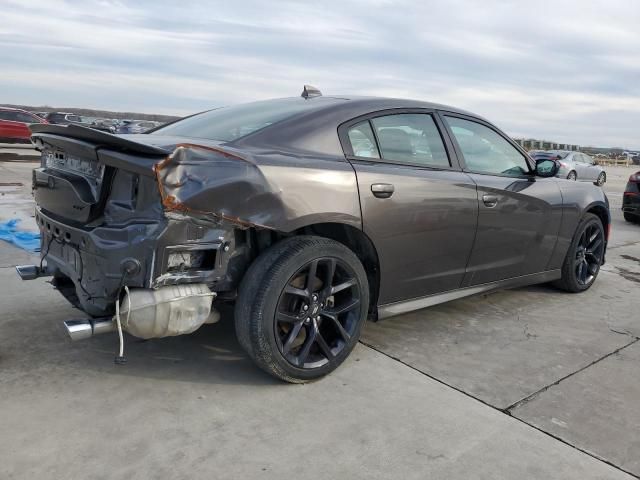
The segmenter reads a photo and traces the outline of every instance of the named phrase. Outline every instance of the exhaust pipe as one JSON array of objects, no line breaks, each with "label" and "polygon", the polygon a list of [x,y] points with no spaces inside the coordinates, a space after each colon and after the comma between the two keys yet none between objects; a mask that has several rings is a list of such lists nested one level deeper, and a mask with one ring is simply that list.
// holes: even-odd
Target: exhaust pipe
[{"label": "exhaust pipe", "polygon": [[86,339],[98,334],[113,332],[117,329],[111,317],[105,317],[103,318],[76,320],[69,320],[64,322],[64,324],[68,334],[72,340],[79,340]]}]

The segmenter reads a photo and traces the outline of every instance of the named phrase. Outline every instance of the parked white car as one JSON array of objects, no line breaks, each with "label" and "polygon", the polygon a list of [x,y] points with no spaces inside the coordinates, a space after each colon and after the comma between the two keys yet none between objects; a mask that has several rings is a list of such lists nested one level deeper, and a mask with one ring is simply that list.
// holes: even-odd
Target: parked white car
[{"label": "parked white car", "polygon": [[591,182],[601,187],[606,181],[606,173],[602,166],[597,165],[592,157],[582,152],[570,151],[554,150],[549,153],[557,154],[560,158],[560,169],[557,176],[561,178],[565,178],[572,180]]}]

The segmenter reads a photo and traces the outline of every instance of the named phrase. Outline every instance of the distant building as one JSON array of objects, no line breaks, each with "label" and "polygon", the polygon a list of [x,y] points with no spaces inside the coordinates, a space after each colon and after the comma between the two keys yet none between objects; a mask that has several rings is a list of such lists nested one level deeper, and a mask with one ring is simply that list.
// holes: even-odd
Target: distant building
[{"label": "distant building", "polygon": [[578,145],[562,143],[552,142],[544,140],[530,139],[519,139],[517,138],[513,140],[523,147],[526,151],[533,150],[561,150],[580,151],[581,147]]}]

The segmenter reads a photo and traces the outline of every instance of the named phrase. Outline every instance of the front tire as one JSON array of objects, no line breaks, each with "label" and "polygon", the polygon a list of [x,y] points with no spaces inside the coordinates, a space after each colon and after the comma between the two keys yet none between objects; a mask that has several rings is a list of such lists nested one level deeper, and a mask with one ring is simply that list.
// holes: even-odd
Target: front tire
[{"label": "front tire", "polygon": [[599,217],[590,213],[586,213],[577,228],[563,264],[561,279],[553,283],[557,287],[568,292],[575,293],[586,291],[595,281],[604,257],[605,241],[604,227]]},{"label": "front tire", "polygon": [[606,181],[606,174],[605,172],[601,172],[597,178],[595,185],[600,186],[604,185],[604,184]]},{"label": "front tire", "polygon": [[275,377],[293,383],[302,383],[323,377],[339,366],[351,352],[359,339],[361,328],[367,316],[369,301],[369,289],[366,272],[356,255],[348,248],[333,240],[311,236],[298,236],[283,240],[262,253],[250,267],[241,283],[235,310],[236,334],[241,345],[258,366]]}]

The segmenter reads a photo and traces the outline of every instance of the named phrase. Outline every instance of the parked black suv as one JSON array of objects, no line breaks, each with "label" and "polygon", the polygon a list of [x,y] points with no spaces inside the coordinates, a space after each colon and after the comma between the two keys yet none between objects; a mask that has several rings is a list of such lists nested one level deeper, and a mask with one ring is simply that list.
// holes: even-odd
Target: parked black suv
[{"label": "parked black suv", "polygon": [[623,204],[622,208],[624,217],[626,221],[635,223],[640,222],[640,170],[630,176],[623,195]]}]

